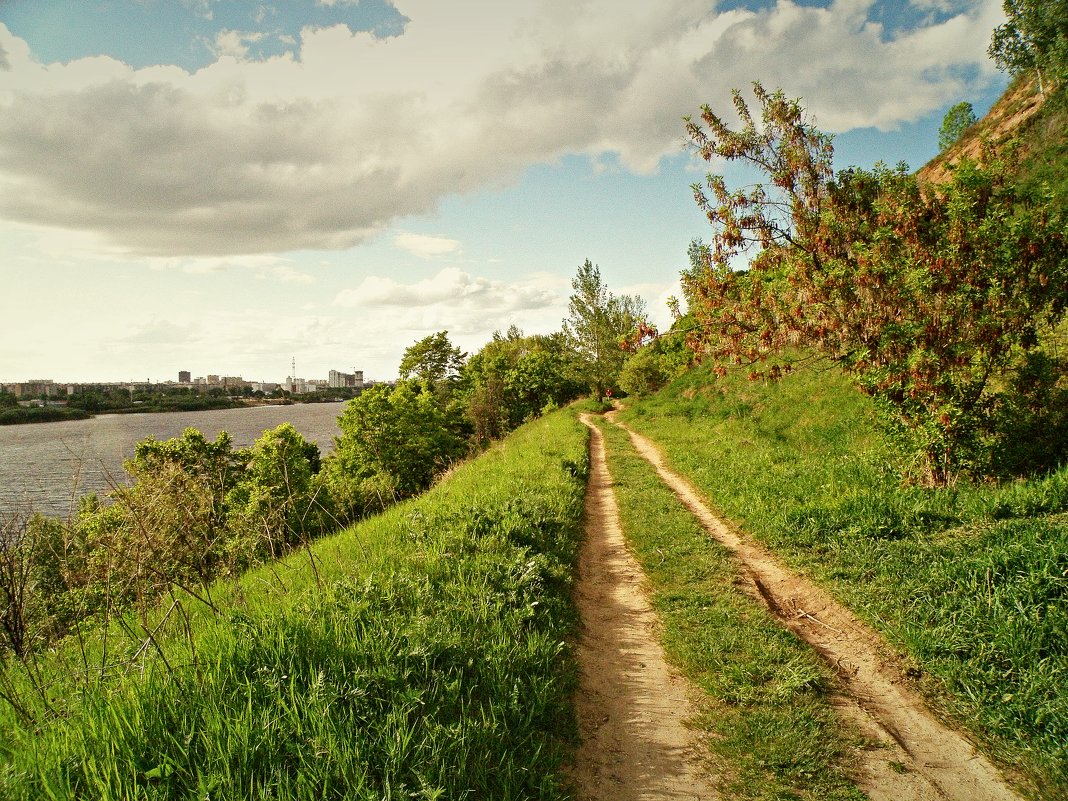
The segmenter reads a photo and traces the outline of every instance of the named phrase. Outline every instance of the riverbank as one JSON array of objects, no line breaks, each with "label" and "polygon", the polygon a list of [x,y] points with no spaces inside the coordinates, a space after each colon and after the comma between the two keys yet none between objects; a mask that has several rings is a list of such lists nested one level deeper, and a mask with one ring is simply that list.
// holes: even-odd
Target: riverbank
[{"label": "riverbank", "polygon": [[88,419],[93,415],[83,410],[59,406],[27,407],[18,406],[0,410],[0,425],[13,425],[35,423],[41,423]]},{"label": "riverbank", "polygon": [[117,483],[124,483],[123,462],[132,457],[137,443],[149,437],[160,440],[181,436],[185,428],[195,428],[212,440],[222,431],[230,432],[235,447],[248,447],[266,431],[288,421],[308,440],[316,443],[324,456],[332,450],[334,438],[340,434],[336,420],[344,407],[343,403],[285,404],[253,405],[230,409],[188,412],[100,414],[88,419],[59,421],[48,425],[18,425],[0,426],[0,509],[27,507],[50,516],[65,517],[80,496],[93,492],[106,492]]},{"label": "riverbank", "polygon": [[176,402],[146,403],[137,403],[127,406],[108,407],[90,410],[76,407],[51,405],[47,406],[11,407],[0,410],[0,425],[9,425],[84,420],[104,415],[213,411],[271,406],[284,406],[347,402],[350,398],[338,397],[317,397],[295,400],[288,398],[252,398],[232,399],[228,398],[180,399]]}]

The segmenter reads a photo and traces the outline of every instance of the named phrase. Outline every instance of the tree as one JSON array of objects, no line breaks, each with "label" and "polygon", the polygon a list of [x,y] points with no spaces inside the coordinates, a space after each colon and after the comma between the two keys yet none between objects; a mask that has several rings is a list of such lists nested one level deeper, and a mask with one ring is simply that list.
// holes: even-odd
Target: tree
[{"label": "tree", "polygon": [[626,362],[620,375],[619,381],[622,389],[629,395],[639,396],[654,393],[685,371],[693,360],[693,352],[687,347],[684,333],[692,324],[692,319],[688,315],[678,319],[668,334],[656,337],[639,348]]},{"label": "tree", "polygon": [[419,381],[424,381],[436,386],[458,377],[464,365],[467,354],[462,352],[448,340],[447,331],[442,331],[425,337],[406,349],[398,369],[399,376],[403,379],[413,378]]},{"label": "tree", "polygon": [[976,123],[977,119],[970,102],[962,101],[949,109],[943,119],[938,136],[939,151],[944,151],[957,142],[966,130]]},{"label": "tree", "polygon": [[236,536],[246,535],[251,543],[244,550],[250,556],[278,557],[286,548],[305,542],[332,528],[332,511],[329,493],[323,483],[316,478],[321,460],[318,447],[308,441],[288,422],[270,430],[266,430],[247,453],[248,457],[244,472],[226,499],[231,526]]},{"label": "tree", "polygon": [[0,511],[0,659],[3,655],[3,650],[9,649],[18,657],[23,657],[31,647],[31,626],[32,564],[30,543],[26,540],[29,516],[19,509]]},{"label": "tree", "polygon": [[1068,0],[1003,0],[1006,22],[994,29],[988,52],[999,68],[1015,75],[1035,70],[1041,95],[1045,96],[1045,84],[1049,78],[1056,87],[1068,74]]},{"label": "tree", "polygon": [[434,477],[466,452],[466,440],[456,433],[449,417],[428,387],[411,381],[401,381],[395,387],[376,385],[349,403],[339,418],[341,436],[336,439],[335,450],[324,466],[331,487],[351,514],[357,514],[367,507],[380,508],[396,500],[414,495],[428,488]]},{"label": "tree", "polygon": [[1063,316],[1066,300],[1065,224],[1052,205],[1019,197],[1009,179],[1009,163],[988,153],[985,167],[965,160],[956,168],[949,186],[922,188],[904,166],[833,172],[831,140],[806,122],[799,103],[754,85],[763,123],[756,125],[742,96],[735,92],[735,106],[743,126],[734,132],[706,106],[700,123],[687,121],[689,139],[702,158],[744,161],[766,173],[770,183],[730,192],[721,176],[709,176],[706,187],[694,186],[695,197],[716,232],[712,244],[693,243],[690,268],[683,276],[684,290],[697,325],[690,338],[692,347],[724,373],[728,364],[750,365],[754,375],[777,376],[790,362],[782,357],[794,348],[829,359],[848,371],[861,389],[874,397],[915,454],[915,472],[928,484],[945,484],[963,467],[977,468],[979,438],[995,387],[992,380],[1016,352],[1036,346],[1038,328]]},{"label": "tree", "polygon": [[580,395],[584,388],[578,380],[575,360],[562,333],[526,336],[513,325],[505,334],[495,332],[491,341],[470,359],[464,371],[465,390],[467,394],[467,414],[473,425],[475,443],[483,445],[542,413],[545,408],[564,404]]},{"label": "tree", "polygon": [[111,505],[86,504],[80,509],[76,524],[82,530],[89,553],[87,581],[99,583],[101,602],[113,606],[137,601],[143,610],[174,584],[190,589],[197,585],[206,586],[230,565],[232,547],[227,498],[240,477],[244,452],[234,452],[230,435],[223,431],[213,443],[195,429],[187,428],[181,437],[160,441],[150,438],[137,443],[134,457],[123,465],[134,482],[129,486],[118,486],[110,492]]},{"label": "tree", "polygon": [[587,259],[579,268],[572,282],[573,293],[570,297],[568,318],[563,324],[564,335],[582,363],[582,374],[591,391],[599,400],[610,390],[617,386],[618,377],[628,355],[622,344],[646,321],[644,301],[639,297],[627,295],[614,296],[602,282],[599,269]]}]

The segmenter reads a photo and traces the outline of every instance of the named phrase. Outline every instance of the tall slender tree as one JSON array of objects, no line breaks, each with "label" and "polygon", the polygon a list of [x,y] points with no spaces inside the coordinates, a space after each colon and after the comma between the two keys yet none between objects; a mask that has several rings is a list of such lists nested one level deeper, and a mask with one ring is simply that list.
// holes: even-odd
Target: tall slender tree
[{"label": "tall slender tree", "polygon": [[994,29],[988,52],[1000,69],[1016,75],[1034,70],[1041,94],[1045,97],[1047,88],[1057,88],[1068,75],[1068,0],[1004,0],[1003,5],[1007,21]]},{"label": "tall slender tree", "polygon": [[570,298],[568,319],[563,322],[563,333],[581,360],[583,374],[592,394],[599,399],[618,385],[618,378],[628,355],[622,343],[646,322],[645,303],[640,297],[628,295],[614,296],[602,281],[599,269],[587,258],[572,280],[573,293]]}]

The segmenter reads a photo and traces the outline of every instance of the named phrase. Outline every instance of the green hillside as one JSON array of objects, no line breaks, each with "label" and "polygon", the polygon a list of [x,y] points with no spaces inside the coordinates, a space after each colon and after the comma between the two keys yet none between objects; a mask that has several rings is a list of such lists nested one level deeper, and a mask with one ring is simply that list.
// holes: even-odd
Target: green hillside
[{"label": "green hillside", "polygon": [[1068,796],[1068,466],[1041,478],[999,486],[962,484],[939,490],[901,486],[892,448],[874,424],[873,405],[835,372],[801,372],[774,383],[718,378],[698,368],[656,395],[629,405],[622,419],[660,445],[673,468],[689,478],[725,517],[821,584],[886,636],[934,705],[967,729],[1037,800]]},{"label": "green hillside", "polygon": [[[736,194],[710,179],[705,211],[717,226],[715,244],[692,249],[687,299],[705,307],[676,326],[702,349],[709,366],[694,368],[658,392],[627,400],[621,419],[662,448],[672,469],[687,477],[727,520],[823,586],[883,635],[919,690],[950,724],[968,731],[1029,799],[1068,798],[1068,465],[1064,465],[1066,368],[1059,329],[1036,325],[1037,341],[1027,338],[984,366],[980,387],[990,398],[974,408],[975,461],[938,482],[924,482],[908,469],[916,447],[886,412],[927,390],[914,381],[974,322],[951,306],[954,279],[943,290],[947,303],[931,299],[932,317],[902,318],[901,308],[915,301],[922,308],[934,274],[972,246],[918,258],[899,273],[890,256],[882,273],[870,272],[876,246],[857,260],[853,250],[869,243],[849,239],[839,252],[825,245],[841,232],[815,216],[792,221],[809,238],[799,249],[777,248],[778,223],[754,223],[764,196]],[[987,303],[996,317],[1012,283],[1064,281],[1063,216],[1068,196],[1068,129],[1064,86],[1043,96],[1025,76],[1015,81],[987,116],[917,174],[920,184],[935,187],[923,202],[908,190],[917,178],[904,173],[843,171],[829,184],[860,200],[874,186],[922,211],[905,221],[923,226],[939,218],[941,206],[976,207],[992,196],[1009,200],[988,219],[1019,220],[1036,210],[1050,225],[1053,273],[991,282],[970,304]],[[733,131],[709,110],[689,132],[704,158],[764,155],[778,140],[821,142],[780,94],[759,96],[765,121],[780,126],[769,139],[748,128]],[[883,308],[857,310],[859,282],[871,297],[898,279],[906,289],[888,305],[883,343],[901,334],[921,338],[944,329],[903,360],[903,393],[886,392],[886,371],[869,382],[855,354],[875,341],[841,335],[855,313],[864,332]],[[710,677],[708,664],[716,650],[693,633],[708,624],[664,601],[668,640],[693,677],[715,695],[724,679]],[[984,142],[1018,157],[986,193],[960,194],[981,173],[953,170],[965,157],[980,161]],[[763,778],[771,736],[747,744],[729,757]],[[771,245],[742,273],[729,261],[740,232]],[[786,170],[768,176],[804,208],[809,198]],[[707,726],[720,759],[736,733],[712,721]],[[695,603],[695,588],[679,588],[677,574],[663,591],[683,605]],[[766,675],[756,654],[729,668],[729,675]],[[1061,319],[1061,300],[1036,302],[1033,313],[1054,321]],[[661,536],[646,568],[658,576],[668,547]],[[727,718],[736,704],[728,692],[711,703]],[[647,531],[664,528],[650,513],[631,513]],[[805,303],[835,310],[839,316],[805,317]],[[854,229],[866,234],[881,220],[874,214]],[[960,272],[954,282],[979,284],[980,275]],[[741,797],[766,797],[760,791],[730,786]],[[778,327],[792,314],[799,316],[795,329]],[[936,369],[923,379],[929,385],[944,378]],[[946,365],[953,370],[970,357],[963,353]],[[889,228],[876,247],[899,234]],[[950,431],[956,418],[943,412],[943,421]],[[786,760],[779,781],[791,782]],[[907,258],[923,252],[920,248],[900,250]],[[810,276],[822,273],[831,277],[822,285]],[[896,210],[875,200],[878,213]],[[744,752],[759,752],[754,768]],[[855,222],[843,212],[835,222]],[[626,453],[614,457],[625,470]],[[820,741],[836,736],[828,726]]]},{"label": "green hillside", "polygon": [[1020,159],[1019,180],[1034,191],[1049,190],[1062,199],[1068,197],[1068,94],[1063,86],[1044,97],[1040,94],[1037,83],[1031,75],[1023,74],[1016,78],[983,118],[967,129],[957,141],[921,168],[917,174],[922,181],[940,183],[948,179],[948,167],[963,158],[979,158],[983,142],[988,142],[996,147],[1014,146],[1019,148]]},{"label": "green hillside", "polygon": [[0,663],[0,799],[186,799],[229,798],[329,799],[568,798],[562,768],[575,732],[570,700],[574,677],[568,644],[574,624],[570,593],[586,469],[585,430],[567,411],[537,420],[472,462],[463,465],[427,494],[230,582],[218,582],[197,598],[175,586],[154,613],[113,618],[103,627],[86,625],[55,648]]}]

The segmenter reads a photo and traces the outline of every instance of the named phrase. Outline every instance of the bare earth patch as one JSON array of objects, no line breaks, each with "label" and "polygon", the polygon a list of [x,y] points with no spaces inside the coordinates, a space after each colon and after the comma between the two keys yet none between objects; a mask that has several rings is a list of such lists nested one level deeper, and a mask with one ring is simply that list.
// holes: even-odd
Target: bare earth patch
[{"label": "bare earth patch", "polygon": [[658,620],[645,594],[643,572],[627,548],[619,524],[618,509],[605,462],[603,436],[583,414],[583,422],[591,427],[591,476],[587,490],[585,514],[586,537],[580,557],[576,599],[582,619],[582,632],[577,650],[582,679],[576,704],[582,739],[573,774],[582,801],[628,801],[640,799],[703,801],[719,798],[701,768],[700,748],[695,735],[684,723],[697,712],[689,699],[697,692],[667,664],[658,636]]},{"label": "bare earth patch", "polygon": [[946,152],[938,155],[916,173],[921,183],[932,184],[946,184],[951,178],[952,173],[949,165],[959,163],[963,157],[975,161],[981,156],[983,138],[989,139],[994,145],[999,146],[1012,137],[1024,123],[1040,110],[1045,99],[1038,93],[1036,81],[1023,81],[1013,92],[1005,94],[976,126],[958,142],[948,148]]},{"label": "bare earth patch", "polygon": [[752,589],[784,625],[815,649],[834,668],[841,682],[841,695],[835,699],[836,708],[874,743],[861,754],[856,778],[859,787],[874,801],[1020,801],[994,768],[965,737],[936,720],[919,697],[909,689],[899,666],[891,658],[882,639],[848,610],[809,581],[792,572],[760,546],[738,534],[713,515],[691,484],[665,467],[662,456],[652,442],[626,428],[635,447],[717,541],[732,551],[743,565]]}]

